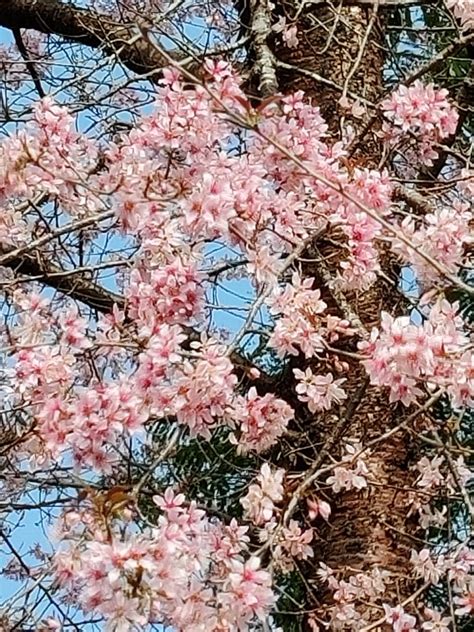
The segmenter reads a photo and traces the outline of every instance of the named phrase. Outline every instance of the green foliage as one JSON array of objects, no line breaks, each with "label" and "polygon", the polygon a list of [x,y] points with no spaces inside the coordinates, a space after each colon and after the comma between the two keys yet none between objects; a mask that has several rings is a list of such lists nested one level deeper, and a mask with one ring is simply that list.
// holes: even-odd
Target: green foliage
[{"label": "green foliage", "polygon": [[[242,510],[238,500],[244,493],[249,481],[254,475],[258,466],[255,457],[237,454],[235,446],[229,442],[230,429],[222,427],[214,432],[212,442],[199,438],[183,438],[170,458],[159,466],[154,475],[153,485],[158,489],[170,486],[214,511],[223,514],[226,519],[241,516]],[[166,436],[169,431],[169,422],[163,422],[156,431],[155,438],[158,445],[166,445]]]},{"label": "green foliage", "polygon": [[274,618],[276,623],[286,632],[301,632],[304,630],[303,613],[307,588],[303,580],[302,573],[298,570],[296,570],[280,577],[278,583],[280,593],[277,606],[277,613]]}]

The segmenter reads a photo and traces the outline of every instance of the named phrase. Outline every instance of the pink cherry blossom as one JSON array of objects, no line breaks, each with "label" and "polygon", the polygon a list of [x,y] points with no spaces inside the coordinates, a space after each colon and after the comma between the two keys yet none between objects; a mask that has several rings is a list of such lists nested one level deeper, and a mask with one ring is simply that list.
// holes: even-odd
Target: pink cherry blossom
[{"label": "pink cherry blossom", "polygon": [[387,623],[392,624],[392,628],[394,632],[415,632],[416,628],[416,618],[413,616],[406,613],[402,606],[391,607],[386,604],[383,604]]},{"label": "pink cherry blossom", "polygon": [[246,496],[240,499],[240,503],[244,509],[245,514],[255,525],[263,525],[272,519],[277,510],[276,504],[280,503],[283,499],[284,488],[283,487],[283,481],[285,473],[283,469],[272,471],[267,463],[263,463],[256,481],[257,482],[250,485]]},{"label": "pink cherry blossom", "polygon": [[433,138],[446,138],[455,132],[458,116],[447,100],[448,92],[443,89],[438,90],[431,84],[425,85],[418,80],[408,87],[402,85],[395,91],[382,103],[382,107],[387,117],[394,125],[399,127],[405,132],[409,130],[422,136]]},{"label": "pink cherry blossom", "polygon": [[295,416],[292,408],[283,400],[277,398],[272,394],[267,394],[262,397],[258,395],[255,387],[251,387],[245,398],[237,398],[229,414],[232,424],[236,423],[238,427],[238,439],[234,438],[242,452],[252,451],[263,452],[276,443],[278,439],[285,431],[289,422]]},{"label": "pink cherry blossom", "polygon": [[334,492],[339,492],[343,490],[349,490],[353,488],[360,490],[367,486],[367,480],[366,478],[367,470],[363,462],[360,459],[355,469],[339,466],[335,467],[333,475],[327,478],[326,482],[331,486]]},{"label": "pink cherry blossom", "polygon": [[298,395],[298,399],[303,402],[307,403],[310,412],[314,413],[318,411],[327,410],[331,408],[334,403],[337,404],[341,403],[347,396],[344,390],[339,386],[347,380],[343,378],[335,380],[331,373],[324,375],[314,375],[309,367],[303,372],[297,368],[293,370],[294,375],[299,381],[295,389]]},{"label": "pink cherry blossom", "polygon": [[[39,478],[48,464],[88,486],[57,518],[51,575],[55,596],[92,618],[104,618],[106,630],[126,631],[154,625],[189,632],[247,632],[262,625],[276,603],[274,569],[286,573],[314,555],[313,541],[322,522],[311,527],[302,522],[337,515],[337,494],[356,494],[378,483],[371,453],[355,438],[310,480],[291,449],[288,454],[288,471],[275,467],[273,447],[302,421],[291,406],[297,398],[315,416],[336,413],[349,397],[344,352],[357,360],[356,343],[372,386],[387,390],[387,404],[417,405],[435,393],[448,395],[454,411],[474,407],[474,358],[471,336],[457,305],[441,297],[447,280],[427,260],[428,255],[453,276],[468,263],[472,209],[434,191],[429,214],[401,216],[408,208],[393,201],[395,182],[385,170],[354,167],[348,141],[357,132],[343,129],[341,139],[334,138],[319,109],[301,92],[256,103],[245,94],[241,79],[226,61],[208,60],[192,90],[179,67],[163,68],[155,86],[156,98],[125,132],[114,136],[85,134],[72,111],[46,96],[24,113],[32,119],[0,140],[0,241],[8,246],[42,243],[38,256],[60,258],[65,279],[72,272],[55,234],[49,235],[37,218],[44,199],[55,220],[71,241],[79,234],[75,220],[86,219],[88,228],[79,235],[92,261],[105,234],[132,254],[113,270],[113,282],[125,298],[97,319],[66,296],[48,298],[5,270],[9,324],[0,334],[8,357],[2,370],[7,409],[22,410],[14,424],[26,435],[8,464],[21,474],[30,466]],[[197,437],[212,441],[215,432],[230,438],[228,449],[258,456],[255,475],[238,499],[244,513],[241,520],[222,518],[179,492],[185,486],[157,490],[160,477],[150,478],[151,518],[142,514],[140,483],[114,503],[114,488],[106,490],[107,480],[122,477],[123,454],[150,448],[156,423],[178,425],[184,443]],[[386,148],[416,165],[433,163],[440,143],[455,133],[459,118],[445,91],[417,81],[394,91],[382,104]],[[395,632],[416,630],[417,620],[400,605],[381,604],[393,590],[393,576],[383,567],[363,571],[320,565],[319,576],[333,596],[321,626],[355,630],[366,627],[367,604],[382,611]],[[382,312],[367,337],[345,306],[346,298],[352,308],[379,276],[388,277],[379,262],[382,246],[412,270],[425,295],[418,305],[419,318]],[[443,527],[449,519],[450,497],[472,477],[462,455],[452,459],[426,452],[409,473],[414,481],[409,511],[419,518],[421,527]],[[465,547],[436,556],[426,548],[411,553],[411,578],[434,584],[450,581],[457,615],[469,615],[473,607],[472,556]],[[257,332],[268,347],[257,361],[244,343],[237,350],[213,319],[220,305],[219,267],[233,268],[227,279],[244,279],[235,310],[244,323],[239,341]],[[301,275],[312,246],[321,237],[342,253],[326,279],[314,256],[317,279]],[[266,351],[289,363],[290,385],[279,394],[266,389]],[[453,191],[469,200],[471,168],[454,165]],[[274,28],[288,49],[298,46],[298,26],[280,18]],[[451,618],[428,610],[421,629],[447,631]],[[446,2],[466,29],[471,22],[471,1]],[[425,504],[440,491],[444,498],[439,508]],[[333,347],[352,336],[351,351]],[[356,117],[363,113],[356,99],[350,112]],[[138,461],[127,476],[142,476]],[[79,246],[73,245],[71,259],[75,266]],[[125,0],[124,11],[131,14],[133,2]],[[260,560],[256,539],[266,553]]]},{"label": "pink cherry blossom", "polygon": [[441,613],[435,610],[429,608],[425,608],[424,614],[427,618],[427,620],[423,622],[422,627],[423,630],[429,630],[433,632],[450,632],[451,618],[450,616],[443,617]]},{"label": "pink cherry blossom", "polygon": [[316,519],[320,515],[324,520],[328,520],[330,516],[331,512],[331,507],[329,503],[323,500],[318,499],[314,499],[308,498],[307,501],[308,513],[308,517],[311,521]]},{"label": "pink cherry blossom", "polygon": [[147,274],[137,269],[132,271],[130,282],[127,293],[128,303],[128,312],[131,318],[152,332],[157,324],[163,323],[172,324],[188,324],[197,316],[202,308],[204,290],[201,276],[194,265],[190,264],[184,265],[180,258],[176,258],[173,262],[152,270]]},{"label": "pink cherry blossom", "polygon": [[466,591],[462,593],[455,596],[453,600],[456,606],[455,613],[458,615],[470,615],[474,610],[474,582],[471,580],[469,585],[467,586]]},{"label": "pink cherry blossom", "polygon": [[124,630],[159,622],[181,629],[202,629],[202,625],[213,621],[216,629],[225,623],[229,630],[236,631],[259,619],[264,619],[275,601],[269,571],[260,568],[260,559],[246,555],[247,544],[246,529],[241,528],[234,522],[228,526],[209,520],[204,511],[196,510],[194,503],[184,507],[184,498],[167,489],[156,501],[164,511],[156,525],[138,533],[118,519],[113,520],[107,533],[99,520],[85,507],[72,522],[65,513],[62,517],[60,549],[54,555],[55,572],[59,590],[63,591],[87,613],[104,617],[108,628]]},{"label": "pink cherry blossom", "polygon": [[472,236],[469,228],[472,217],[472,212],[467,205],[454,204],[451,208],[436,209],[433,213],[426,214],[420,222],[411,217],[406,217],[401,224],[403,235],[410,240],[410,247],[396,237],[393,242],[393,250],[401,255],[405,261],[411,263],[421,283],[425,284],[442,281],[438,272],[431,266],[418,254],[418,250],[422,250],[424,254],[428,255],[443,265],[448,270],[455,273],[463,260],[465,248],[472,243]]},{"label": "pink cherry blossom", "polygon": [[406,156],[417,164],[431,165],[438,154],[433,148],[433,144],[447,138],[456,132],[458,120],[458,114],[448,101],[448,92],[444,89],[436,89],[433,84],[424,85],[419,79],[408,86],[400,85],[389,97],[382,102],[382,109],[387,120],[383,127],[387,139],[390,144],[404,145],[403,150]]},{"label": "pink cherry blossom", "polygon": [[421,552],[412,551],[410,560],[418,577],[422,577],[425,582],[429,582],[435,585],[439,582],[445,570],[442,565],[438,565],[436,560],[433,560],[429,550],[425,548],[420,551]]},{"label": "pink cherry blossom", "polygon": [[284,573],[294,569],[294,559],[304,560],[314,555],[312,548],[310,545],[313,539],[313,530],[309,529],[303,530],[296,520],[290,520],[288,527],[284,527],[279,534],[276,547],[274,549],[273,556],[277,565]]},{"label": "pink cherry blossom", "polygon": [[407,316],[395,318],[386,313],[382,313],[381,330],[376,329],[372,331],[371,342],[363,342],[358,346],[362,350],[368,352],[369,359],[363,362],[373,384],[390,387],[390,401],[401,401],[407,406],[424,393],[420,387],[426,384],[432,388],[438,386],[443,388],[450,395],[454,405],[470,404],[473,396],[474,382],[472,381],[470,367],[472,356],[467,337],[463,330],[463,324],[458,312],[458,306],[442,299],[432,307],[427,317],[421,325],[412,324]]},{"label": "pink cherry blossom", "polygon": [[296,25],[291,26],[283,30],[282,35],[283,40],[288,48],[294,48],[298,46],[299,40],[297,36],[298,29]]},{"label": "pink cherry blossom", "polygon": [[473,27],[474,23],[474,4],[473,0],[445,0],[446,6],[453,11],[454,15],[460,22],[464,29],[467,31]]}]

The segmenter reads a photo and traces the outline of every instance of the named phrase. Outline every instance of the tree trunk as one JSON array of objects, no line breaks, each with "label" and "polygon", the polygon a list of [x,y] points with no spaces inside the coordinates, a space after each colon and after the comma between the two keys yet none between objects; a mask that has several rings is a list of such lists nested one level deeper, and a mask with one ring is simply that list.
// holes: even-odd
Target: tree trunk
[{"label": "tree trunk", "polygon": [[[339,135],[342,117],[348,114],[337,104],[345,87],[347,95],[357,95],[375,104],[380,99],[383,89],[382,75],[384,60],[383,17],[374,16],[372,10],[348,5],[340,10],[322,5],[303,8],[294,22],[293,17],[302,3],[284,0],[275,3],[272,22],[276,22],[278,16],[285,16],[288,25],[296,24],[299,43],[295,48],[287,48],[280,36],[270,34],[267,41],[275,58],[279,92],[288,93],[303,90],[312,103],[320,108],[336,141]],[[399,431],[385,441],[376,444],[371,455],[364,458],[370,470],[372,483],[367,490],[337,495],[334,500],[330,525],[322,534],[315,552],[316,566],[307,569],[306,583],[317,584],[316,570],[318,562],[323,562],[338,571],[346,579],[360,570],[368,573],[376,568],[390,571],[390,579],[383,601],[399,603],[412,594],[414,587],[407,582],[411,542],[417,531],[416,523],[408,517],[412,496],[410,491],[413,475],[409,468],[413,455],[409,435]],[[350,394],[336,435],[334,414],[313,420],[318,448],[337,459],[345,439],[358,440],[364,446],[378,439],[411,412],[388,402],[388,396],[379,389],[368,386],[363,368],[357,362],[349,361],[350,367],[344,389]],[[381,266],[391,283],[382,277],[367,291],[345,296],[353,311],[368,329],[379,324],[381,310],[397,315],[407,305],[397,288],[399,271],[390,256],[380,245]],[[371,130],[352,159],[355,167],[376,167],[381,157],[380,143]],[[309,598],[308,608],[316,608],[318,616],[328,621],[333,616],[331,629],[339,629],[334,617],[332,595],[322,588],[314,601]],[[317,265],[307,264],[305,272],[319,281],[324,301],[344,318],[337,301],[324,283],[324,275]],[[341,260],[343,256],[333,245],[318,244],[318,249],[332,262]],[[381,618],[381,610],[366,604],[358,608],[366,622]],[[299,358],[294,365],[303,370],[310,364]],[[353,119],[349,122],[360,129],[367,122]],[[252,13],[261,3],[253,2],[249,14],[251,23]]]}]

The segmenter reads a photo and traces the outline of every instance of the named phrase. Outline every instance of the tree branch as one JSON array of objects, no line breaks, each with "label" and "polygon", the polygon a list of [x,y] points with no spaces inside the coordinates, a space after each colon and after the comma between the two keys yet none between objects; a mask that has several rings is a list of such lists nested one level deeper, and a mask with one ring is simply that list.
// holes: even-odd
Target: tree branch
[{"label": "tree branch", "polygon": [[23,41],[20,30],[16,28],[12,29],[15,42],[18,49],[25,62],[26,67],[30,74],[38,94],[41,99],[46,96],[44,91],[37,71],[35,65],[31,59]]},{"label": "tree branch", "polygon": [[[452,148],[456,141],[462,133],[463,128],[470,113],[470,110],[474,101],[474,44],[468,47],[469,55],[471,62],[469,71],[464,78],[456,96],[456,101],[459,117],[457,127],[453,135],[445,141],[445,145],[448,149]],[[423,188],[430,188],[440,183],[437,179],[444,167],[448,156],[448,151],[445,150],[439,153],[432,166],[422,169],[420,173],[420,180],[427,180]]]},{"label": "tree branch", "polygon": [[13,270],[16,274],[25,275],[29,281],[32,277],[36,280],[41,280],[49,286],[73,298],[102,313],[111,313],[114,303],[123,310],[124,304],[124,297],[114,293],[86,278],[82,275],[71,275],[69,270],[64,270],[48,261],[46,257],[38,251],[30,253],[23,253],[17,256],[8,258],[3,266]]},{"label": "tree branch", "polygon": [[[50,35],[56,35],[89,47],[103,50],[107,54],[115,54],[127,68],[138,74],[144,74],[164,66],[166,62],[157,49],[152,47],[142,36],[136,24],[132,22],[122,24],[113,20],[108,16],[92,10],[82,9],[58,0],[0,0],[0,25],[13,30],[24,29],[31,29]],[[185,58],[184,54],[176,51],[171,54],[178,59]]]},{"label": "tree branch", "polygon": [[278,83],[276,75],[275,63],[275,59],[268,44],[268,39],[272,32],[271,15],[271,9],[268,0],[251,0],[251,23],[250,27],[253,35],[253,46],[256,60],[255,69],[258,76],[259,86],[259,91],[263,97],[268,97],[274,95],[278,90]]}]

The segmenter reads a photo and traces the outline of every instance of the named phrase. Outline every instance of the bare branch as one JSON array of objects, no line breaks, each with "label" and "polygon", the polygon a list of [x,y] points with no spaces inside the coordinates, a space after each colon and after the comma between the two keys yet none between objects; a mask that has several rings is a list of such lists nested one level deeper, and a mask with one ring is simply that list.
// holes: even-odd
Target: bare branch
[{"label": "bare branch", "polygon": [[16,45],[25,62],[25,64],[30,74],[38,94],[40,98],[45,97],[45,93],[43,88],[37,71],[34,63],[30,58],[27,50],[23,41],[20,30],[16,28],[12,29],[15,42]]},{"label": "bare branch", "polygon": [[[56,35],[89,47],[103,50],[107,54],[114,54],[131,70],[139,74],[144,74],[164,66],[165,61],[157,49],[152,47],[141,35],[135,23],[131,22],[122,24],[113,20],[109,16],[90,10],[78,8],[73,5],[56,0],[0,0],[0,25],[13,30],[24,29],[32,29],[50,35]],[[186,55],[176,52],[172,54],[177,58],[182,58]]]},{"label": "bare branch", "polygon": [[18,274],[43,280],[45,284],[77,300],[102,313],[109,313],[115,304],[122,309],[124,305],[124,297],[114,293],[86,278],[82,275],[72,275],[49,261],[46,256],[38,251],[28,252],[24,252],[14,257],[9,257],[4,265]]}]

